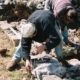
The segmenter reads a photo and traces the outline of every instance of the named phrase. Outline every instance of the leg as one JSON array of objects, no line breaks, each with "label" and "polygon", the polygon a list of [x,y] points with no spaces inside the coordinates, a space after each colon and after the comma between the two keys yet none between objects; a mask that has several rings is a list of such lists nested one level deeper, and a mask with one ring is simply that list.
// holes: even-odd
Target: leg
[{"label": "leg", "polygon": [[61,57],[63,57],[63,50],[62,45],[63,47],[63,42],[61,34],[59,29],[57,25],[55,25],[55,28],[57,32],[58,33],[61,40],[60,44],[56,47],[55,48],[56,56]]},{"label": "leg", "polygon": [[59,36],[60,36],[61,40],[60,44],[56,47],[55,46],[55,51],[58,61],[60,62],[67,67],[71,67],[70,63],[69,65],[68,63],[63,57],[63,49],[62,45],[63,47],[63,42],[61,34],[58,27],[57,28],[57,24],[55,27],[57,32],[58,32]]},{"label": "leg", "polygon": [[21,40],[17,48],[15,53],[12,58],[12,59],[7,66],[6,69],[11,71],[12,70],[14,69],[18,62],[19,64],[20,61],[22,56],[21,47]]},{"label": "leg", "polygon": [[17,48],[15,53],[14,54],[12,58],[12,62],[14,59],[17,63],[20,62],[20,61],[22,57],[21,44],[21,40]]},{"label": "leg", "polygon": [[68,35],[67,26],[66,26],[62,33],[63,38],[64,36],[64,41],[68,41]]}]

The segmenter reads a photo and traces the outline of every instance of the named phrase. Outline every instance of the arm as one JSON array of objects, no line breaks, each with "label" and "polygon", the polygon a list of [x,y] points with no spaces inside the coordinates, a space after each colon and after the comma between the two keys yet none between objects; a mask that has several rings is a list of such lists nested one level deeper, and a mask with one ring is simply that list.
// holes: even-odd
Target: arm
[{"label": "arm", "polygon": [[24,60],[29,59],[30,59],[30,52],[32,39],[30,38],[28,38],[22,37],[21,42],[22,53],[23,53]]},{"label": "arm", "polygon": [[22,51],[24,60],[26,61],[26,70],[30,70],[31,72],[32,68],[32,64],[30,62],[30,52],[32,39],[30,38],[28,38],[22,37],[21,44]]},{"label": "arm", "polygon": [[57,26],[53,25],[50,31],[49,36],[49,41],[45,43],[47,44],[45,44],[48,51],[49,51],[53,48],[57,46],[61,41],[60,37],[56,29],[56,27]]},{"label": "arm", "polygon": [[46,49],[49,51],[53,48],[57,46],[60,42],[61,40],[57,32],[55,26],[56,28],[55,23],[53,25],[53,21],[51,25],[51,22],[48,21],[46,25],[45,23],[45,28],[46,26],[45,30],[46,28],[45,32],[45,36],[47,36],[47,40],[45,42],[45,44],[44,44],[37,49],[38,54],[40,51],[40,53]]},{"label": "arm", "polygon": [[68,23],[69,22],[66,18],[66,13],[65,13],[67,9],[65,8],[62,9],[62,10],[58,12],[56,18],[59,22],[60,26],[61,24],[61,28],[63,31],[65,27]]}]

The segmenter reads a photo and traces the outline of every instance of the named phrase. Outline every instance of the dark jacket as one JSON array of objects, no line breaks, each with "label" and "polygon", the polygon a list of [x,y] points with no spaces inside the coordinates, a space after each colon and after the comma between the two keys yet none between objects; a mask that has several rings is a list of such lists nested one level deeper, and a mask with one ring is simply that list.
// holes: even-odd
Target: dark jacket
[{"label": "dark jacket", "polygon": [[51,40],[45,44],[47,48],[48,51],[49,49],[49,51],[53,48],[57,46],[60,42],[60,38],[58,34],[55,29],[55,19],[53,14],[52,13],[52,12],[45,10],[38,10],[36,11],[31,15],[27,21],[28,22],[33,22],[35,24],[37,31],[38,31],[36,36],[35,37],[31,39],[32,38],[26,38],[22,37],[22,39],[21,43],[23,56],[25,60],[30,58],[30,54],[31,44],[32,40],[39,42],[42,42],[47,41],[45,40],[49,38]]}]

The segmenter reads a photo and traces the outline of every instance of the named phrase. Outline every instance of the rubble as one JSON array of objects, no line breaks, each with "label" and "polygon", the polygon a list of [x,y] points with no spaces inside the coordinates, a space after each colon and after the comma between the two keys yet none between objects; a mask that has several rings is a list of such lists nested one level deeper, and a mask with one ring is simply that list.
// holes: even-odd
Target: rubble
[{"label": "rubble", "polygon": [[[33,65],[33,69],[34,68],[31,73],[32,79],[37,80],[54,80],[52,79],[57,80],[80,80],[80,62],[79,60],[74,58],[69,60],[66,60],[68,63],[72,65],[72,67],[68,68],[64,66],[60,63],[58,61],[55,57],[55,51],[53,48],[50,53],[49,53],[45,51],[44,51],[38,55],[34,54],[36,53],[36,48],[41,45],[43,44],[39,43],[33,41],[31,52],[31,61]],[[27,4],[26,5],[27,1],[23,3],[17,2],[17,4],[15,8],[15,4],[8,4],[7,0],[6,2],[5,2],[7,7],[5,7],[7,8],[5,9],[9,11],[7,14],[7,11],[6,11],[4,15],[8,15],[7,20],[9,20],[9,22],[13,21],[17,21],[18,22],[7,23],[7,21],[0,21],[0,26],[3,30],[5,33],[6,34],[8,35],[15,45],[16,46],[17,46],[20,40],[21,36],[20,29],[22,24],[26,23],[26,19],[30,16],[30,14],[36,10],[37,9],[43,9],[44,7],[43,1],[36,0],[34,3],[32,2],[31,2]],[[64,56],[65,57],[74,56],[76,57],[77,55],[79,59],[80,55],[79,57],[80,50],[80,46],[76,47],[76,45],[74,48],[70,46],[63,46]],[[80,45],[80,29],[68,29],[69,36],[69,40],[79,45]],[[8,7],[10,7],[10,9],[8,10]],[[4,12],[4,11],[2,8],[1,10]],[[38,5],[34,4],[38,3]],[[2,13],[2,12],[0,13],[1,15]],[[25,80],[25,78],[22,79]]]},{"label": "rubble", "polygon": [[37,76],[37,80],[44,80],[40,78],[43,76],[41,75],[55,75],[59,77],[63,77],[66,71],[66,68],[62,66],[58,63],[57,64],[54,60],[54,63],[44,63],[35,68],[32,72],[32,73],[36,78]]}]

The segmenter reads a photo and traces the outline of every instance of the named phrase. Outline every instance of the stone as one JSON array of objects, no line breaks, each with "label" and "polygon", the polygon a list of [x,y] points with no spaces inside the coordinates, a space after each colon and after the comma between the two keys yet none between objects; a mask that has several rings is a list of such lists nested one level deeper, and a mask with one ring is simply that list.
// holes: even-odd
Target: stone
[{"label": "stone", "polygon": [[73,58],[73,59],[68,60],[68,63],[74,66],[79,65],[80,65],[80,61],[77,59]]},{"label": "stone", "polygon": [[42,80],[63,80],[61,78],[55,75],[43,75],[42,78]]},{"label": "stone", "polygon": [[55,75],[61,78],[62,77],[63,77],[66,72],[66,68],[60,65],[58,61],[57,60],[53,60],[55,61],[44,63],[42,63],[35,68],[34,69],[32,72],[32,73],[36,78],[37,76],[37,80],[41,80],[42,76],[45,75]]}]

